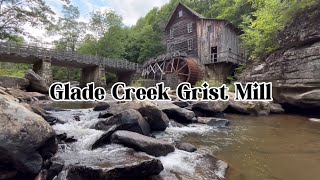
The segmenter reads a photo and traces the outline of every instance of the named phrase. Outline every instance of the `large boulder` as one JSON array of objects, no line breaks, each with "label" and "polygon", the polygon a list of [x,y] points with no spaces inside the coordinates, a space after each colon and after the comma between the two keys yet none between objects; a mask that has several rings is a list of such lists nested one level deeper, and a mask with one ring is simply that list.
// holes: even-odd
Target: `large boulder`
[{"label": "large boulder", "polygon": [[1,119],[0,124],[0,170],[2,166],[8,168],[15,170],[20,174],[30,175],[34,175],[40,172],[44,160],[50,158],[57,150],[57,146],[55,132],[47,122],[40,116],[30,111],[25,107],[17,102],[11,96],[0,94],[0,115]]},{"label": "large boulder", "polygon": [[230,106],[230,110],[231,108],[233,112],[235,112],[243,114],[263,116],[263,115],[265,116],[269,115],[271,110],[270,108],[270,104],[266,102],[250,101],[235,101],[231,100]]},{"label": "large boulder", "polygon": [[180,123],[189,124],[195,121],[195,116],[196,116],[194,112],[183,108],[178,107],[180,106],[175,105],[170,102],[159,102],[157,108],[163,111],[170,119],[174,119],[176,121]]},{"label": "large boulder", "polygon": [[122,144],[123,145],[134,149],[138,151],[142,151],[146,153],[157,157],[161,156],[165,156],[175,150],[173,146],[169,143],[164,141],[142,135],[137,133],[126,131],[117,131],[112,135],[111,140],[114,143]]},{"label": "large boulder", "polygon": [[2,87],[9,88],[13,88],[18,89],[25,90],[29,85],[30,84],[28,79],[15,77],[4,76],[0,76],[0,86]]},{"label": "large boulder", "polygon": [[47,84],[43,78],[42,78],[37,74],[33,71],[31,70],[27,70],[25,73],[25,78],[29,80],[30,82],[29,90],[32,91],[40,92],[41,93],[48,94],[49,88]]},{"label": "large boulder", "polygon": [[283,98],[286,99],[286,102],[297,107],[305,109],[303,108],[308,107],[320,107],[320,89],[315,89],[315,90],[304,92],[306,93],[298,94],[289,94],[283,95]]},{"label": "large boulder", "polygon": [[[96,151],[89,152],[84,156],[81,154],[67,154],[62,157],[65,159],[68,171],[67,175],[67,179],[72,180],[84,180],[93,179],[97,180],[116,179],[145,179],[150,176],[159,174],[163,170],[163,166],[160,160],[152,158],[145,153],[135,152],[134,150],[126,148],[122,148],[109,151],[105,151],[101,153],[99,151],[95,152]],[[76,157],[76,160],[72,159]]]},{"label": "large boulder", "polygon": [[53,116],[49,113],[47,112],[38,105],[36,104],[31,104],[30,106],[32,111],[37,114],[39,115],[51,125],[54,125],[58,123],[64,124],[64,121],[63,121],[58,118]]},{"label": "large boulder", "polygon": [[152,131],[164,131],[167,127],[169,123],[169,119],[167,115],[163,112],[157,108],[153,106],[145,106],[138,109],[138,110],[145,119],[149,124]]},{"label": "large boulder", "polygon": [[20,100],[21,101],[25,102],[29,102],[34,100],[32,96],[30,96],[30,94],[24,91],[17,89],[8,88],[4,90],[6,91],[6,92],[16,98]]},{"label": "large boulder", "polygon": [[167,127],[169,123],[169,119],[165,113],[164,113],[159,109],[152,103],[147,101],[143,102],[135,101],[131,101],[133,102],[129,102],[118,104],[114,104],[109,107],[105,112],[101,112],[99,117],[101,118],[105,117],[106,118],[113,115],[118,114],[118,113],[128,109],[133,109],[138,111],[145,119],[149,124],[152,131],[164,131]]},{"label": "large boulder", "polygon": [[91,149],[96,149],[104,145],[111,143],[111,135],[119,129],[121,128],[121,125],[114,125],[112,126],[105,132],[101,135],[99,139],[97,139],[91,147]]},{"label": "large boulder", "polygon": [[270,102],[256,101],[236,101],[234,100],[235,94],[230,92],[229,93],[230,99],[230,103],[229,108],[228,106],[229,111],[237,113],[252,115],[256,115],[260,116],[261,115],[265,115],[265,116],[270,114],[271,110],[270,106]]},{"label": "large boulder", "polygon": [[129,109],[124,111],[123,111],[105,120],[100,121],[96,124],[94,126],[95,129],[100,130],[108,131],[112,126],[117,125],[117,130],[126,130],[139,133],[141,134],[148,135],[150,134],[150,127],[148,123],[139,112],[133,109]]}]

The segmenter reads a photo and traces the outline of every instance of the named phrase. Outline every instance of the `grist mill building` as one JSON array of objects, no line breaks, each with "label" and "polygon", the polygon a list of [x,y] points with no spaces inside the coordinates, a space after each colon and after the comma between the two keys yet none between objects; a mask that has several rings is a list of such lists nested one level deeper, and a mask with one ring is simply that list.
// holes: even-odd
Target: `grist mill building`
[{"label": "grist mill building", "polygon": [[202,79],[213,79],[221,82],[225,82],[228,76],[232,75],[236,67],[243,63],[244,63],[245,55],[244,50],[241,49],[240,35],[241,31],[232,24],[225,20],[208,18],[204,17],[183,4],[179,2],[165,29],[166,34],[167,54],[150,60],[144,65],[143,76],[147,79],[155,79],[161,81],[168,81],[172,82],[172,79],[179,79],[179,81],[188,81],[193,84]]}]

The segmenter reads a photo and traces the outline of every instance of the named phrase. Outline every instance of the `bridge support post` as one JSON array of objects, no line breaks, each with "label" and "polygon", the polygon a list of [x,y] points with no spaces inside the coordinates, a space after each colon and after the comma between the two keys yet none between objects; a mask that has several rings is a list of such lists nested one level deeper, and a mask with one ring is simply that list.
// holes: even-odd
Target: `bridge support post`
[{"label": "bridge support post", "polygon": [[96,86],[105,87],[106,85],[105,68],[101,65],[99,66],[90,67],[84,68],[82,69],[80,83],[80,87],[85,87],[87,84],[88,83],[94,82]]},{"label": "bridge support post", "polygon": [[135,80],[136,72],[119,72],[117,73],[116,74],[117,78],[119,82],[123,82],[127,84],[125,85],[130,85],[133,80]]},{"label": "bridge support post", "polygon": [[44,79],[48,86],[50,86],[53,81],[52,68],[51,64],[51,60],[50,58],[46,58],[41,61],[37,62],[34,64],[33,65],[33,71],[37,74]]}]

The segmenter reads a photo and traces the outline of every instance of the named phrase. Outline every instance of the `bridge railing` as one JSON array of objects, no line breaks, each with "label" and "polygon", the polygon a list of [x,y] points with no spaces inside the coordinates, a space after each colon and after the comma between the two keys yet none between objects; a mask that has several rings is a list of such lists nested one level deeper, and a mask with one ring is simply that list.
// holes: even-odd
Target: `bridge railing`
[{"label": "bridge railing", "polygon": [[54,59],[60,60],[73,61],[84,64],[88,64],[103,65],[110,68],[126,70],[138,70],[142,67],[136,63],[130,62],[124,59],[114,59],[101,57],[97,56],[87,55],[82,55],[77,52],[67,51],[59,51],[54,49],[46,48],[30,45],[25,44],[21,45],[15,43],[9,42],[0,42],[0,54],[16,54],[23,57],[34,56],[41,59],[49,58]]}]

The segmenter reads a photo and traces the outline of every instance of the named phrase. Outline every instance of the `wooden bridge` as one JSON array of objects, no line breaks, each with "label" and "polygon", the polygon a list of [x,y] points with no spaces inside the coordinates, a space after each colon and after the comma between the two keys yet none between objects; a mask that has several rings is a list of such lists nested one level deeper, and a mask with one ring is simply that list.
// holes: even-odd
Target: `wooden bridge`
[{"label": "wooden bridge", "polygon": [[6,42],[0,42],[0,61],[3,62],[18,63],[33,64],[33,70],[47,81],[48,84],[52,83],[52,66],[66,67],[73,68],[78,68],[82,69],[81,85],[91,82],[95,82],[100,85],[104,85],[106,83],[101,81],[104,79],[105,71],[114,72],[118,77],[119,81],[128,82],[130,81],[131,74],[135,73],[137,71],[142,68],[136,63],[130,62],[126,60],[122,59],[114,59],[95,56],[82,55],[77,52],[65,51],[60,51],[53,49],[46,48],[29,45],[19,45],[14,43]]}]

